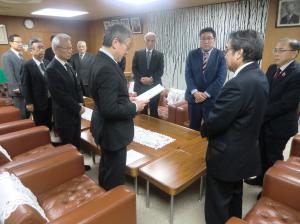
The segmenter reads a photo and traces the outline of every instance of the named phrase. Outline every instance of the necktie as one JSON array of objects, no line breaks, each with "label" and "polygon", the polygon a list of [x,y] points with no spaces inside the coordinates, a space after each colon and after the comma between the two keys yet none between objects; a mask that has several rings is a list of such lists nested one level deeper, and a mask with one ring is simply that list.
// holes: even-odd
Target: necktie
[{"label": "necktie", "polygon": [[17,54],[19,55],[20,60],[24,61],[22,60],[24,60],[22,53]]},{"label": "necktie", "polygon": [[76,84],[76,77],[71,66],[67,63],[65,63],[65,65],[67,69],[67,71],[70,76],[75,82]]},{"label": "necktie", "polygon": [[281,76],[281,69],[279,68],[278,67],[274,75],[273,76],[273,80],[275,80]]},{"label": "necktie", "polygon": [[208,59],[209,53],[207,52],[203,52],[203,68],[202,66],[203,70],[203,74],[207,66]]},{"label": "necktie", "polygon": [[80,54],[80,59],[82,60],[84,55],[85,54]]},{"label": "necktie", "polygon": [[147,51],[146,56],[147,65],[147,69],[151,68],[150,67],[151,56],[151,52],[149,51]]},{"label": "necktie", "polygon": [[43,74],[46,70],[45,66],[43,62],[41,62],[40,65],[41,69],[43,72]]}]

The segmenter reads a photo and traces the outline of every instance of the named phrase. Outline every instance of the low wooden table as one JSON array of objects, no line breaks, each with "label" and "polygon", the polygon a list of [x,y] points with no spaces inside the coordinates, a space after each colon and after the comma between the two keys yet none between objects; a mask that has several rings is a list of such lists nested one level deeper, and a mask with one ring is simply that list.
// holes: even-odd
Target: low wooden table
[{"label": "low wooden table", "polygon": [[147,184],[146,191],[146,207],[149,207],[150,200],[149,197],[149,182],[160,189],[166,193],[170,195],[170,223],[173,223],[174,211],[174,197],[185,189],[198,179],[201,178],[200,187],[200,198],[201,200],[203,189],[203,176],[206,171],[205,155],[206,155],[207,142],[203,139],[199,137],[194,139],[189,143],[182,147],[177,149],[170,153],[165,155],[146,165],[141,168],[139,173],[142,177],[146,179]]}]

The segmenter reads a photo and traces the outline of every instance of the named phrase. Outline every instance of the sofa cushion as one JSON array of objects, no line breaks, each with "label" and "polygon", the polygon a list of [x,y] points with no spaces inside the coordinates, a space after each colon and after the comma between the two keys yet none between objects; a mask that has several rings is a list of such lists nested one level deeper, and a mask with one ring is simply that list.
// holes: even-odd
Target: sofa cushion
[{"label": "sofa cushion", "polygon": [[56,149],[53,145],[49,144],[41,146],[38,147],[21,154],[18,155],[14,157],[13,158],[14,161],[21,160],[27,157],[28,158],[29,158],[36,155],[42,153],[42,155],[45,151],[46,150],[56,150]]},{"label": "sofa cushion", "polygon": [[105,193],[106,192],[95,183],[95,182],[85,175],[78,177],[73,179],[63,184],[58,186],[52,190],[48,192],[42,194],[38,196],[38,200],[41,206],[44,210],[49,220],[54,220],[70,212],[74,209],[79,207],[84,204],[92,200],[96,197]]},{"label": "sofa cushion", "polygon": [[12,161],[12,160],[8,152],[0,145],[0,165],[2,165],[8,162]]},{"label": "sofa cushion", "polygon": [[245,217],[244,219],[250,224],[261,224],[270,223],[287,224],[291,224],[300,223],[300,212],[293,209],[281,203],[271,200],[270,198],[262,197]]}]

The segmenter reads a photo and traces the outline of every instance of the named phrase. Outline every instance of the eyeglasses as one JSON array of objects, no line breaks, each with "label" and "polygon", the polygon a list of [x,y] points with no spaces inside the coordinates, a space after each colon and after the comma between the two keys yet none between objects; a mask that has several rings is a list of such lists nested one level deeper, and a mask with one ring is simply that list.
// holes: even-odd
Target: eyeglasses
[{"label": "eyeglasses", "polygon": [[216,38],[210,37],[206,37],[208,38],[200,38],[200,41],[207,41],[205,40],[210,41],[211,41],[215,39]]},{"label": "eyeglasses", "polygon": [[273,50],[272,48],[272,53],[281,53],[289,51],[294,51],[296,50],[286,49],[278,48],[274,48]]}]

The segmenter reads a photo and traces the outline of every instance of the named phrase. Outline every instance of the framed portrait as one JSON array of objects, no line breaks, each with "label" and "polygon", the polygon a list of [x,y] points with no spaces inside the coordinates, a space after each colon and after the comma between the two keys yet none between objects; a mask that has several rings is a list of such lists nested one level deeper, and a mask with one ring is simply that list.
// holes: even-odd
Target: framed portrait
[{"label": "framed portrait", "polygon": [[120,20],[121,25],[122,24],[130,30],[131,28],[130,27],[130,23],[128,18],[123,18],[121,19]]},{"label": "framed portrait", "polygon": [[140,22],[140,18],[138,17],[134,17],[130,18],[130,21],[131,29],[133,33],[142,33],[141,23]]},{"label": "framed portrait", "polygon": [[107,21],[103,21],[104,29],[106,30],[111,24],[109,20],[105,20]]},{"label": "framed portrait", "polygon": [[278,6],[276,23],[276,27],[287,27],[300,26],[300,1],[298,0],[279,0],[278,2]]},{"label": "framed portrait", "polygon": [[120,20],[119,19],[115,19],[110,21],[111,23],[111,25],[118,24],[120,24]]},{"label": "framed portrait", "polygon": [[6,26],[4,24],[0,24],[0,44],[8,44],[8,39],[6,30]]}]

